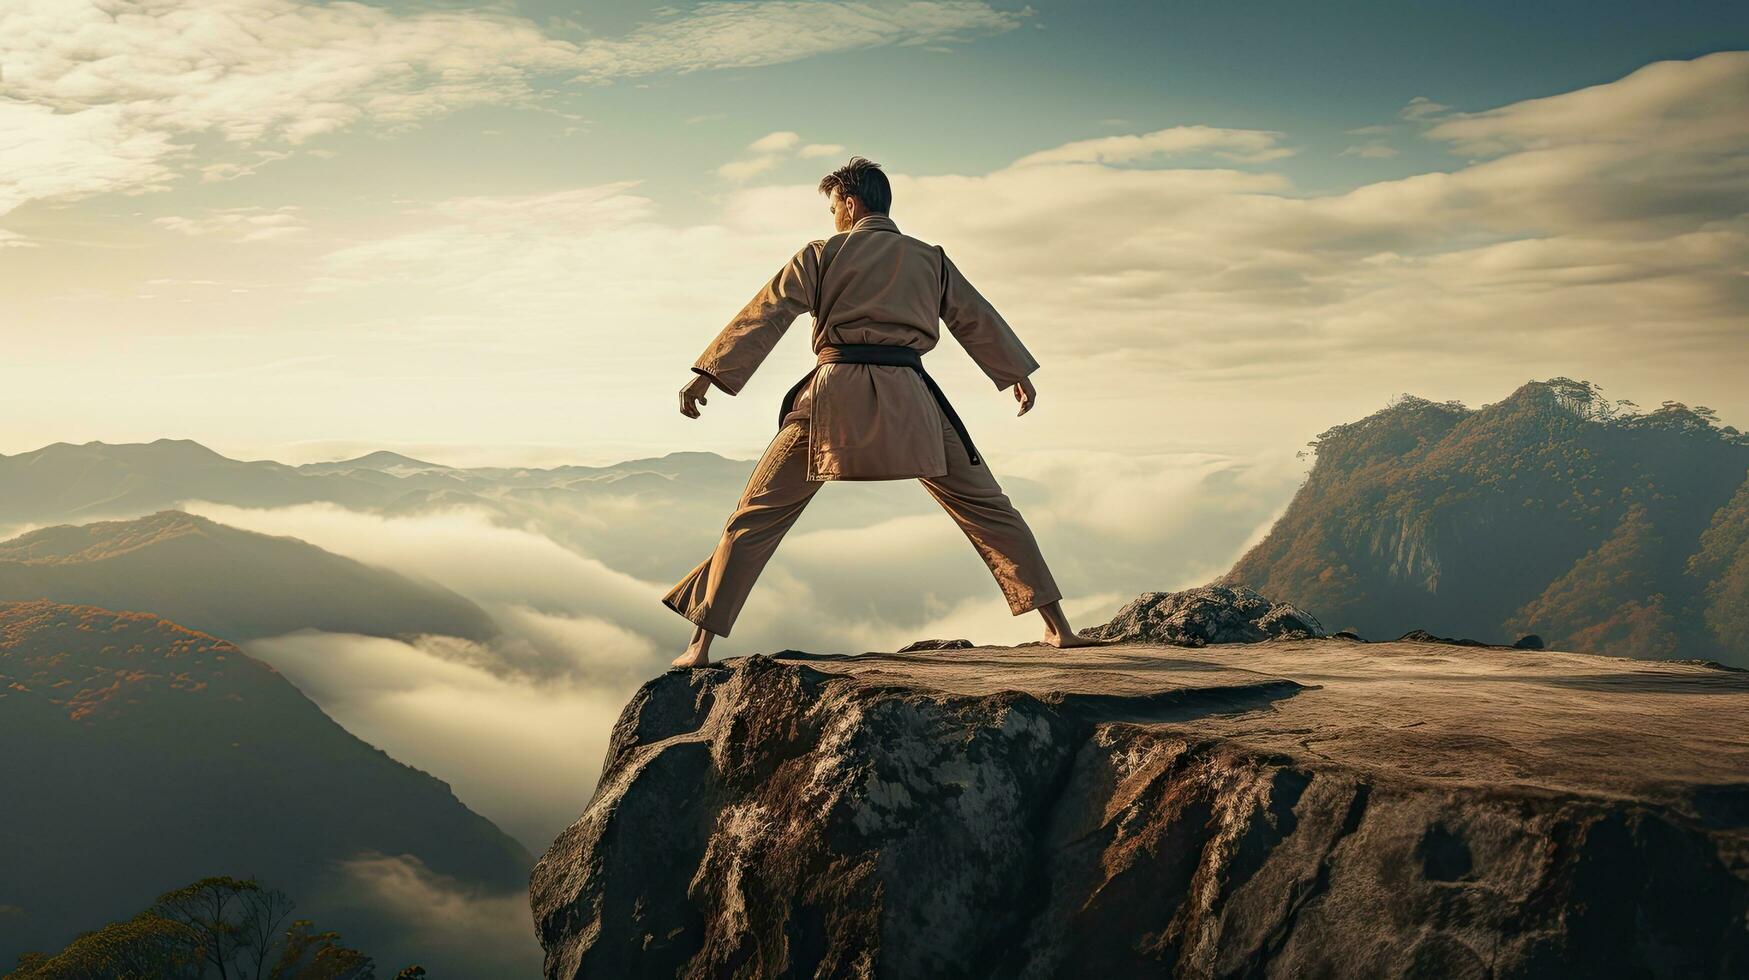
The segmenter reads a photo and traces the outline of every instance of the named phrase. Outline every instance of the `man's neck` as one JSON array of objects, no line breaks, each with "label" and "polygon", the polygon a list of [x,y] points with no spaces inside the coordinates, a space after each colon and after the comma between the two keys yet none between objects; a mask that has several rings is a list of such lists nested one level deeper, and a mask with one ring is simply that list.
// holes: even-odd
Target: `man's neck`
[{"label": "man's neck", "polygon": [[896,226],[888,215],[870,212],[859,217],[851,224],[850,231],[861,230],[872,227],[896,230]]}]

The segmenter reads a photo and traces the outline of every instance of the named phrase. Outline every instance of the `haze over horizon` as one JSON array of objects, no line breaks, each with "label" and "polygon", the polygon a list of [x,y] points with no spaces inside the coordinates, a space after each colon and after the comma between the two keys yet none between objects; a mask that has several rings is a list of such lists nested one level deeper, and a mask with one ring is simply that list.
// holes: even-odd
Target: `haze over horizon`
[{"label": "haze over horizon", "polygon": [[11,356],[0,371],[0,454],[53,443],[191,438],[230,456],[300,463],[389,448],[450,465],[602,463],[692,449],[753,458],[770,438],[775,401],[811,362],[804,316],[739,397],[712,396],[700,422],[679,416],[674,395],[704,344],[797,247],[831,230],[814,182],[853,152],[876,158],[892,174],[898,227],[944,245],[1039,357],[1039,408],[1021,421],[948,337],[928,362],[1000,472],[1035,473],[1150,454],[1285,459],[1324,427],[1365,415],[1399,392],[1485,404],[1532,378],[1579,376],[1648,407],[1679,399],[1745,424],[1749,180],[1749,16],[1742,6],[1478,5],[1438,12],[1371,4],[1344,10],[1137,9],[1131,4],[861,3],[608,4],[579,13],[559,3],[328,5],[287,0],[147,0],[117,4],[24,0],[0,14],[0,320]]}]

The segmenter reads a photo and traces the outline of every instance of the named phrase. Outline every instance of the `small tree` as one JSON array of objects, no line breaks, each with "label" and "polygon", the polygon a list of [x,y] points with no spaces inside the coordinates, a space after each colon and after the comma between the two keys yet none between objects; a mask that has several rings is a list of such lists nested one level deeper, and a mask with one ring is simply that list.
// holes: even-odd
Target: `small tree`
[{"label": "small tree", "polygon": [[217,875],[160,895],[152,907],[131,919],[82,935],[53,957],[39,953],[26,954],[8,980],[205,980],[367,980],[375,976],[371,959],[358,951],[342,946],[337,932],[317,932],[309,920],[286,922],[295,904],[282,892],[265,888],[257,881]]},{"label": "small tree", "polygon": [[282,953],[275,967],[261,980],[361,980],[374,976],[372,960],[358,951],[340,945],[338,933],[333,931],[315,932],[311,920],[295,920],[285,933]]},{"label": "small tree", "polygon": [[198,938],[187,926],[147,911],[128,920],[111,923],[98,930],[81,934],[58,953],[51,955],[39,952],[27,953],[20,957],[16,970],[8,975],[9,980],[88,980],[92,978],[115,978],[119,980],[143,980],[167,977],[199,977],[203,969]]}]

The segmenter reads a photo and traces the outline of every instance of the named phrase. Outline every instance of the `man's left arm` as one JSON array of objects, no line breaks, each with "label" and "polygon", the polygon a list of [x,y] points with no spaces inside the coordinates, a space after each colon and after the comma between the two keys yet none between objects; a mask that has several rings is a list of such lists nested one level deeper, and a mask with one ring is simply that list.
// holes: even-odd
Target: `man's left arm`
[{"label": "man's left arm", "polygon": [[823,241],[816,240],[799,250],[717,335],[693,364],[692,371],[708,378],[718,387],[730,395],[738,394],[793,321],[813,306],[813,288]]}]

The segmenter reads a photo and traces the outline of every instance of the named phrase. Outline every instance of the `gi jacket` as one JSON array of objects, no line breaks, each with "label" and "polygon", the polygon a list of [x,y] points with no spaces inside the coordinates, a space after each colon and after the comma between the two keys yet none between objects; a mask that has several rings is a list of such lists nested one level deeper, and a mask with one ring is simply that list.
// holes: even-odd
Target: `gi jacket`
[{"label": "gi jacket", "polygon": [[[811,345],[816,354],[827,344],[895,344],[929,352],[937,343],[942,322],[999,390],[1014,386],[1039,366],[1003,318],[963,277],[942,249],[901,233],[889,216],[873,214],[860,218],[850,230],[803,246],[715,337],[691,367],[730,395],[736,395],[797,316],[815,309]],[[809,420],[808,480],[878,480],[941,476],[947,473],[944,415],[917,372],[902,365],[834,363],[819,365],[783,421]],[[828,265],[820,278],[822,254]]]}]

